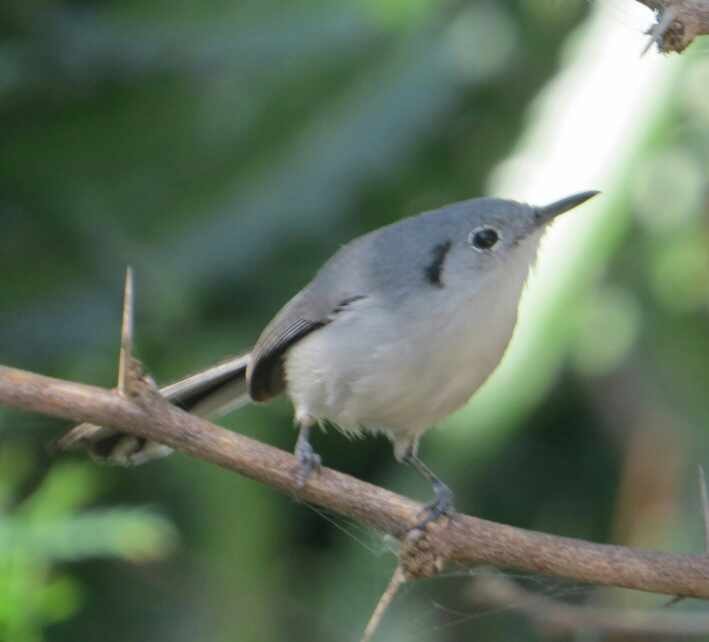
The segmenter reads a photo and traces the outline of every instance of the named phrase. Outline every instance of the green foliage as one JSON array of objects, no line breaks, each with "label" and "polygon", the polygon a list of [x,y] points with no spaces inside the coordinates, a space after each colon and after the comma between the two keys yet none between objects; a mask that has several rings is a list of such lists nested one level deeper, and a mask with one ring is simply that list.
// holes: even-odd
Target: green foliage
[{"label": "green foliage", "polygon": [[77,612],[82,602],[82,585],[69,574],[62,563],[97,557],[109,557],[135,561],[158,559],[168,554],[175,545],[176,533],[170,522],[153,511],[133,508],[84,509],[98,494],[100,484],[98,476],[89,464],[61,463],[51,468],[44,479],[25,497],[19,496],[32,463],[20,448],[3,448],[0,452],[0,596],[0,639],[15,642],[38,642],[44,639],[43,631],[48,625],[65,620]]}]

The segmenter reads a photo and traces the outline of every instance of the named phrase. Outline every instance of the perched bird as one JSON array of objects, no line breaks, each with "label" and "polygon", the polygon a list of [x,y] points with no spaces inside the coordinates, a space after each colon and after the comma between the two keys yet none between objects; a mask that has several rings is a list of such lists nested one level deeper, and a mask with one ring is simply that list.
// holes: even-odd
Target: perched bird
[{"label": "perched bird", "polygon": [[[348,435],[382,432],[393,442],[395,458],[411,465],[433,484],[435,499],[428,508],[430,520],[453,509],[451,490],[417,457],[419,439],[434,424],[464,405],[499,364],[514,331],[520,297],[546,226],[559,215],[583,203],[598,192],[578,193],[541,208],[498,198],[470,199],[414,216],[365,234],[344,246],[329,259],[310,282],[288,302],[265,328],[251,351],[161,389],[162,394],[175,405],[199,415],[223,414],[251,401],[263,402],[285,392],[292,402],[299,431],[295,451],[298,461],[297,480],[302,486],[321,463],[309,440],[312,427],[329,422]],[[73,429],[58,442],[60,449],[86,445],[95,458],[119,465],[136,465],[170,453],[170,448],[105,428],[84,424]]]}]

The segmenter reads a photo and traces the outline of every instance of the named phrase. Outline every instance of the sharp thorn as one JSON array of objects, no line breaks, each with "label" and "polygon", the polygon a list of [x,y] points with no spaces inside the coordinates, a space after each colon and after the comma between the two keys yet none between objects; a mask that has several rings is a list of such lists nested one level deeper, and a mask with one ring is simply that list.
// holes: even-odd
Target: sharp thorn
[{"label": "sharp thorn", "polygon": [[130,265],[126,270],[121,333],[121,343],[120,348],[118,382],[117,389],[120,394],[125,394],[129,386],[128,380],[133,349],[134,319],[134,300],[133,273]]},{"label": "sharp thorn", "polygon": [[698,480],[701,500],[704,524],[704,528],[705,554],[709,554],[709,495],[707,488],[705,473],[702,466],[698,464]]},{"label": "sharp thorn", "polygon": [[650,37],[640,55],[641,58],[648,52],[653,43],[656,43],[659,51],[662,52],[662,39],[674,20],[675,14],[673,7],[667,7],[660,15],[657,23],[647,32]]},{"label": "sharp thorn", "polygon": [[645,46],[644,47],[641,52],[640,55],[641,58],[645,56],[652,46],[656,41],[656,37],[654,35],[650,35]]}]

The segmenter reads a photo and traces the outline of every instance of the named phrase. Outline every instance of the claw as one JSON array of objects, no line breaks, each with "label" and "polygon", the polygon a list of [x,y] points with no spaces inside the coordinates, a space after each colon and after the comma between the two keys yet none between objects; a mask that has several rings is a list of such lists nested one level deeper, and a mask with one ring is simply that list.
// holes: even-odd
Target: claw
[{"label": "claw", "polygon": [[450,488],[437,478],[432,481],[432,484],[435,496],[434,500],[425,506],[423,512],[423,519],[411,530],[420,530],[425,531],[427,525],[445,516],[449,516],[455,512],[454,501],[454,495]]},{"label": "claw", "polygon": [[416,456],[415,452],[411,451],[404,455],[403,461],[411,466],[423,477],[431,482],[435,498],[432,502],[426,505],[423,511],[423,516],[421,520],[411,531],[419,530],[424,531],[429,523],[435,521],[444,516],[449,516],[455,512],[454,505],[454,495],[450,488],[444,483]]}]

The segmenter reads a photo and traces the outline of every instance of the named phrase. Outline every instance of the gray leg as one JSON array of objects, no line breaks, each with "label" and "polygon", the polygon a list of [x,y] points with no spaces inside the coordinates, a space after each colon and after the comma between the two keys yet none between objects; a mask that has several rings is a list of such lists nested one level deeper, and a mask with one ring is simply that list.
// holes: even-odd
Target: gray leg
[{"label": "gray leg", "polygon": [[300,424],[299,433],[295,448],[295,455],[298,460],[298,466],[296,472],[296,480],[298,488],[302,488],[313,472],[319,471],[321,464],[321,458],[314,450],[309,440],[312,421],[304,421]]},{"label": "gray leg", "polygon": [[423,530],[429,522],[434,521],[445,515],[449,515],[455,511],[454,506],[454,495],[450,488],[438,478],[428,466],[412,451],[406,454],[403,458],[404,463],[411,465],[418,473],[432,484],[435,498],[432,502],[426,505],[424,518],[415,528]]}]

